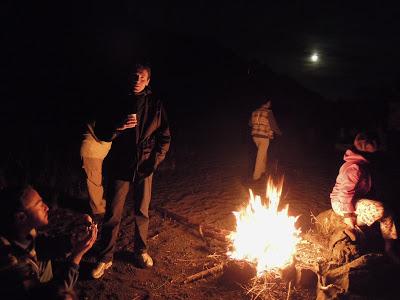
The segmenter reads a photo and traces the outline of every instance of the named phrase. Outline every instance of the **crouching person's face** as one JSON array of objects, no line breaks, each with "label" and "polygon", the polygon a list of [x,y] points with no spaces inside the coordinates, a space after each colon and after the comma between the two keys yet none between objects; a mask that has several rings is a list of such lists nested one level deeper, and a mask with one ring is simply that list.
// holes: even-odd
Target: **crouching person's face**
[{"label": "crouching person's face", "polygon": [[31,227],[36,228],[44,226],[48,224],[48,212],[49,208],[43,201],[43,200],[36,190],[32,188],[28,188],[25,192],[22,201],[23,211],[18,219],[26,225]]}]

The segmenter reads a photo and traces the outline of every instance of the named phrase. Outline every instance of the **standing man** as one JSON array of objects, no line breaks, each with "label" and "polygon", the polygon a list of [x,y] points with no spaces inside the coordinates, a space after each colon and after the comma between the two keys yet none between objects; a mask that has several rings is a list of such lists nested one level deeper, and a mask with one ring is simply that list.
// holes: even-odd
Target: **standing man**
[{"label": "standing man", "polygon": [[149,87],[151,72],[149,65],[137,64],[133,75],[131,92],[119,107],[120,111],[116,115],[125,116],[126,121],[119,124],[115,133],[111,134],[114,143],[108,156],[110,161],[111,197],[107,200],[106,211],[102,228],[97,259],[97,264],[92,271],[93,278],[99,278],[103,275],[105,270],[112,267],[113,255],[121,221],[124,203],[131,188],[133,192],[135,220],[134,249],[135,263],[142,268],[149,268],[153,266],[153,261],[147,250],[147,237],[149,222],[149,216],[148,212],[150,203],[153,173],[164,158],[169,148],[171,136],[166,115],[162,102],[152,92]]},{"label": "standing man", "polygon": [[275,134],[282,135],[281,131],[278,126],[272,111],[271,109],[272,103],[270,99],[264,104],[262,104],[259,108],[252,112],[249,124],[251,128],[251,134],[253,141],[257,147],[257,153],[255,165],[253,175],[253,180],[259,180],[264,173],[266,172],[268,148],[270,143],[270,140],[273,139]]}]

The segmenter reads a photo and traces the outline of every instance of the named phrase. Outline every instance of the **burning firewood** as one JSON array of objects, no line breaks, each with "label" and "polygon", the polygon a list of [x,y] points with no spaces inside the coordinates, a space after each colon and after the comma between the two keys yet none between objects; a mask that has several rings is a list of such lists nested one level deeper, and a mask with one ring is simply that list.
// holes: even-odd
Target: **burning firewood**
[{"label": "burning firewood", "polygon": [[[220,275],[219,280],[227,285],[238,286],[248,289],[248,294],[265,299],[289,299],[291,294],[297,291],[291,291],[292,284],[297,287],[316,286],[317,276],[310,268],[306,269],[298,264],[297,256],[301,257],[305,249],[311,248],[312,243],[303,241],[300,235],[301,231],[295,225],[297,218],[288,214],[288,206],[279,211],[279,202],[282,189],[283,179],[276,187],[269,178],[267,188],[267,201],[262,201],[261,197],[250,192],[250,199],[248,205],[233,213],[236,219],[236,230],[231,232],[215,228],[209,225],[196,223],[187,218],[160,207],[156,208],[158,212],[198,232],[199,236],[209,245],[208,237],[218,241],[223,241],[225,254],[220,257],[219,264],[209,269],[201,271],[186,278],[183,283],[189,283],[212,276]],[[309,251],[315,255],[316,251]]]},{"label": "burning firewood", "polygon": [[224,266],[223,273],[221,277],[221,281],[228,285],[238,285],[243,286],[248,285],[251,281],[257,275],[256,266],[250,263],[243,260],[229,260]]}]

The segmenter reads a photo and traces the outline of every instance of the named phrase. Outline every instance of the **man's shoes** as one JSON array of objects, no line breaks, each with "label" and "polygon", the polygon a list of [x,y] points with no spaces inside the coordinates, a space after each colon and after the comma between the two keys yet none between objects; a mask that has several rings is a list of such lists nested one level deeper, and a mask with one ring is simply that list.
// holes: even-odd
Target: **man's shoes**
[{"label": "man's shoes", "polygon": [[135,264],[140,268],[145,269],[153,267],[153,260],[150,255],[146,252],[141,252],[139,253],[135,253]]},{"label": "man's shoes", "polygon": [[112,261],[108,261],[110,262],[99,262],[92,271],[91,274],[93,278],[97,279],[103,276],[105,271],[105,270],[109,269],[112,265]]}]

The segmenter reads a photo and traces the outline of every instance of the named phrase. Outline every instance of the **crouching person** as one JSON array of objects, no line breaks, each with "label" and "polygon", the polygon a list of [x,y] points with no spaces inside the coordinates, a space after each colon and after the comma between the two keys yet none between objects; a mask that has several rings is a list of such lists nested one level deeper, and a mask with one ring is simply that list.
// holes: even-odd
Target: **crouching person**
[{"label": "crouching person", "polygon": [[[48,224],[48,208],[36,190],[31,186],[8,188],[1,192],[0,199],[2,206],[0,213],[0,279],[1,283],[0,294],[2,299],[31,299],[35,298],[48,299],[59,298],[60,290],[69,297],[74,294],[73,288],[78,278],[80,262],[83,256],[93,245],[97,236],[97,225],[92,225],[86,234],[74,234],[70,241],[71,253],[68,260],[59,272],[53,274],[51,259],[58,255],[57,250],[64,251],[63,245],[58,238],[51,239],[44,235],[37,233],[37,229]],[[90,217],[86,220],[91,221]]]},{"label": "crouching person", "polygon": [[400,263],[400,256],[396,251],[394,246],[398,238],[397,231],[391,214],[382,202],[376,199],[376,195],[374,195],[374,178],[372,178],[369,166],[370,160],[379,147],[379,141],[376,135],[369,133],[359,133],[355,138],[353,147],[345,151],[344,159],[344,163],[341,167],[338,174],[335,185],[330,195],[332,208],[336,214],[342,216],[345,224],[352,229],[364,226],[370,226],[375,222],[379,222],[381,231],[385,244],[385,253],[396,263]]}]

